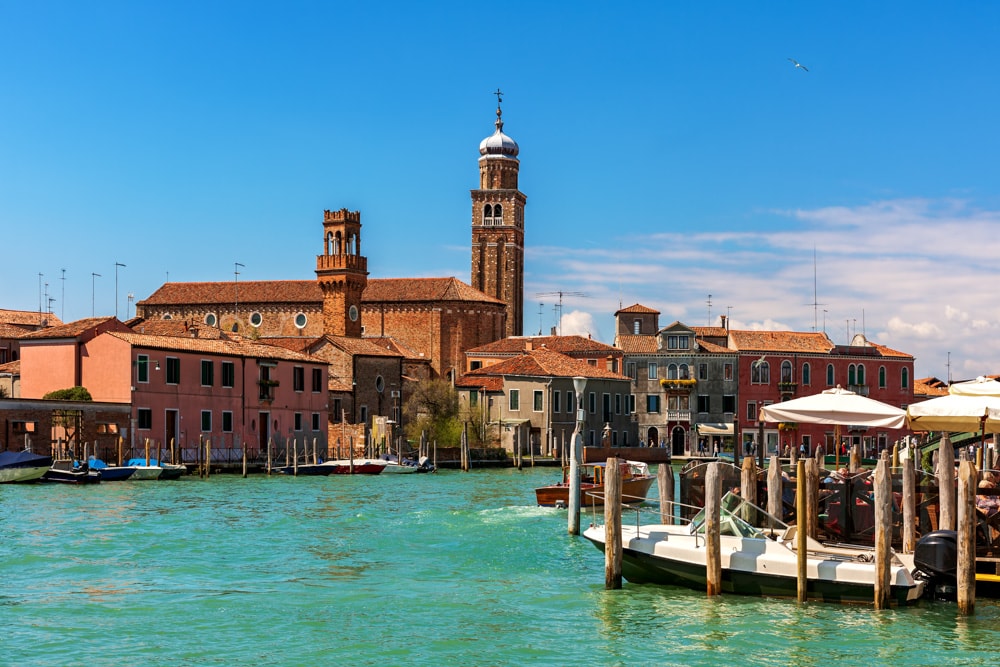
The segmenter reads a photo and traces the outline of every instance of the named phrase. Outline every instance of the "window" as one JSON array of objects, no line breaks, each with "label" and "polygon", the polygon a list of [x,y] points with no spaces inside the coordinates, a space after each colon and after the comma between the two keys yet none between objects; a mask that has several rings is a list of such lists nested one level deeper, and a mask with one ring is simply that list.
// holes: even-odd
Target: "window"
[{"label": "window", "polygon": [[16,421],[12,421],[11,424],[13,432],[19,434],[36,432],[37,426],[37,422],[33,421],[27,421],[20,420]]},{"label": "window", "polygon": [[668,364],[666,372],[666,379],[671,380],[678,379],[678,368],[676,364]]},{"label": "window", "polygon": [[655,380],[658,376],[658,368],[656,363],[648,363],[648,380]]},{"label": "window", "polygon": [[469,406],[473,408],[478,407],[478,390],[474,389],[469,391]]},{"label": "window", "polygon": [[637,319],[633,321],[633,334],[637,335],[641,334],[641,320]]},{"label": "window", "polygon": [[726,381],[733,381],[733,363],[725,363],[723,366],[723,379]]},{"label": "window", "polygon": [[811,384],[811,368],[809,363],[805,362],[802,366],[802,384],[807,386]]},{"label": "window", "polygon": [[254,312],[250,315],[249,322],[253,328],[259,328],[262,323],[262,314],[258,312]]},{"label": "window", "polygon": [[795,380],[793,378],[792,365],[789,360],[784,360],[781,364],[780,370],[781,378],[781,383],[791,383]]},{"label": "window", "polygon": [[543,412],[543,390],[533,390],[533,412]]},{"label": "window", "polygon": [[633,380],[637,380],[637,371],[635,362],[626,362],[626,375]]},{"label": "window", "polygon": [[209,410],[202,410],[201,413],[201,432],[211,432],[212,428],[212,412]]},{"label": "window", "polygon": [[612,421],[611,396],[608,392],[607,393],[602,394],[602,422],[609,423]]},{"label": "window", "polygon": [[757,360],[751,364],[751,384],[770,384],[769,373],[769,362]]},{"label": "window", "polygon": [[595,414],[597,409],[596,398],[596,392],[589,392],[588,401],[588,405],[590,414]]},{"label": "window", "polygon": [[636,398],[634,394],[629,394],[628,401],[626,410],[626,414],[634,414],[636,410],[635,405],[636,407]]},{"label": "window", "polygon": [[679,378],[686,380],[690,379],[689,368],[687,364],[681,364],[679,367]]},{"label": "window", "polygon": [[613,431],[611,433],[612,439],[611,446],[613,447],[617,447],[618,445],[618,437],[617,439],[618,433]]},{"label": "window", "polygon": [[148,383],[149,379],[149,357],[146,355],[137,355],[137,382],[142,383]]},{"label": "window", "polygon": [[230,411],[222,411],[222,431],[226,433],[231,433],[233,430],[233,413]]},{"label": "window", "polygon": [[234,363],[223,361],[221,364],[221,381],[222,387],[229,388],[233,388],[235,381],[235,372]]},{"label": "window", "polygon": [[909,372],[908,368],[901,368],[901,387],[905,389],[909,387]]},{"label": "window", "polygon": [[879,371],[879,388],[883,389],[886,388],[886,369],[884,366],[880,366]]},{"label": "window", "polygon": [[333,401],[333,420],[338,423],[342,422],[344,417],[343,413],[342,404],[342,399],[336,397]]},{"label": "window", "polygon": [[300,312],[295,315],[294,320],[294,325],[299,329],[304,329],[307,323],[307,318],[305,314]]},{"label": "window", "polygon": [[858,364],[857,369],[857,385],[865,385],[866,383],[865,372],[865,368],[863,364]]},{"label": "window", "polygon": [[575,394],[571,391],[566,391],[566,412],[572,413],[576,411],[575,402]]},{"label": "window", "polygon": [[311,420],[312,418],[312,431],[316,432],[320,431],[320,417],[321,417],[320,413],[312,413]]},{"label": "window", "polygon": [[756,421],[758,416],[757,405],[756,401],[748,401],[747,403],[746,416],[747,421]]},{"label": "window", "polygon": [[615,393],[615,414],[619,415],[622,414],[622,395],[619,393]]},{"label": "window", "polygon": [[321,393],[323,389],[322,374],[322,368],[315,368],[311,370],[312,384],[312,392],[317,393]]},{"label": "window", "polygon": [[673,350],[682,350],[689,349],[689,336],[685,335],[669,335],[667,338],[667,348]]},{"label": "window", "polygon": [[259,368],[259,398],[262,400],[274,400],[274,389],[277,385],[279,381],[271,379],[271,373],[272,365],[262,364]]},{"label": "window", "polygon": [[137,429],[152,429],[152,410],[148,408],[137,408]]},{"label": "window", "polygon": [[552,408],[553,413],[557,413],[560,412],[560,397],[561,395],[559,391],[553,391],[552,398],[553,403]]},{"label": "window", "polygon": [[296,365],[293,369],[293,391],[300,392],[304,391],[304,368]]},{"label": "window", "polygon": [[218,323],[218,319],[215,313],[208,313],[204,319],[205,324],[211,327],[215,327]]},{"label": "window", "polygon": [[166,384],[180,384],[180,362],[179,358],[173,357],[166,357]]},{"label": "window", "polygon": [[293,421],[294,423],[294,431],[298,432],[302,430],[302,413],[295,412]]},{"label": "window", "polygon": [[668,396],[668,410],[673,411],[687,411],[689,408],[689,397],[686,393],[682,395],[672,395]]},{"label": "window", "polygon": [[711,413],[710,404],[710,395],[698,395],[698,413]]},{"label": "window", "polygon": [[828,364],[827,368],[826,377],[826,382],[827,386],[834,386],[835,380],[835,375],[834,368],[833,364]]},{"label": "window", "polygon": [[470,364],[470,370],[476,370],[481,368],[482,366],[482,361],[477,360],[475,361],[471,361]]},{"label": "window", "polygon": [[509,393],[509,411],[519,411],[519,389],[511,389]]},{"label": "window", "polygon": [[856,381],[856,367],[854,364],[850,364],[848,368],[848,385],[854,385],[858,384]]},{"label": "window", "polygon": [[366,405],[362,405],[364,406],[360,406],[360,419],[361,423],[367,423],[368,419],[368,409]]},{"label": "window", "polygon": [[647,404],[646,409],[647,413],[660,413],[660,396],[657,394],[651,394],[647,396]]},{"label": "window", "polygon": [[201,360],[201,386],[213,386],[214,382],[214,363],[210,360]]},{"label": "window", "polygon": [[723,398],[723,413],[735,413],[736,409],[736,395],[723,395],[722,400]]},{"label": "window", "polygon": [[698,363],[698,380],[708,380],[708,363]]}]

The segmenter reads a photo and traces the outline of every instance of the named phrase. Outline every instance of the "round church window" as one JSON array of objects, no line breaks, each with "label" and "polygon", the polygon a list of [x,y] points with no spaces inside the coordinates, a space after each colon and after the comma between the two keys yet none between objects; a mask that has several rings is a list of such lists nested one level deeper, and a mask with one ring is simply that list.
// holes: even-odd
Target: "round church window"
[{"label": "round church window", "polygon": [[294,323],[297,328],[302,329],[306,326],[307,322],[307,316],[301,312],[296,315],[294,319]]},{"label": "round church window", "polygon": [[204,321],[208,326],[212,327],[216,326],[217,322],[218,322],[217,317],[214,313],[210,313],[205,316]]},{"label": "round church window", "polygon": [[250,315],[249,321],[251,325],[256,328],[261,326],[262,322],[262,316],[259,312],[255,312]]}]

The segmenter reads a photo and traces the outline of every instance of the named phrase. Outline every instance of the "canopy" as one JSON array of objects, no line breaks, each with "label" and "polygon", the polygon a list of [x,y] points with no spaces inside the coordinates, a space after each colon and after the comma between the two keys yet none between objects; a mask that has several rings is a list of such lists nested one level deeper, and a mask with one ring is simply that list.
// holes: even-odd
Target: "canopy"
[{"label": "canopy", "polygon": [[700,435],[715,435],[730,436],[734,435],[734,425],[731,423],[699,423],[697,426],[697,433]]},{"label": "canopy", "polygon": [[842,425],[853,425],[901,429],[905,427],[906,412],[899,408],[844,390],[839,386],[814,395],[807,396],[772,405],[764,406],[761,411],[764,420],[770,422],[797,422]]},{"label": "canopy", "polygon": [[907,421],[911,429],[921,431],[971,432],[1000,433],[1000,396],[951,393],[947,395],[912,404],[907,408]]},{"label": "canopy", "polygon": [[974,380],[965,382],[951,384],[949,387],[949,394],[955,395],[972,396],[991,396],[1000,397],[1000,382],[980,376]]}]

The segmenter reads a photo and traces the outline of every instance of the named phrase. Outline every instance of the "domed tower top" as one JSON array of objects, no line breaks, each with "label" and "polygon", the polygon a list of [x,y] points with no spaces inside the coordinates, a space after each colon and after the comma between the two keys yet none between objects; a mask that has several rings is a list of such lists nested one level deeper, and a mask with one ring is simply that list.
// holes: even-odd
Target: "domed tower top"
[{"label": "domed tower top", "polygon": [[496,130],[493,134],[482,141],[479,148],[480,154],[484,157],[495,156],[512,158],[516,158],[519,152],[518,144],[510,137],[502,132],[503,127],[501,103],[502,103],[502,92],[498,89],[495,94],[498,96],[498,106],[496,112],[497,119],[495,123]]}]

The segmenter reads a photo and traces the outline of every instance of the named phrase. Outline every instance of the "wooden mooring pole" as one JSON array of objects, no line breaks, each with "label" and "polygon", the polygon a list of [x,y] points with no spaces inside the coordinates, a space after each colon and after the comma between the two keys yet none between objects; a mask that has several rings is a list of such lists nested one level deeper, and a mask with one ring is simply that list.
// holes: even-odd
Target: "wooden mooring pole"
[{"label": "wooden mooring pole", "polygon": [[757,490],[756,467],[755,461],[753,456],[746,456],[743,460],[741,471],[741,495],[743,499],[752,504],[757,505]]},{"label": "wooden mooring pole", "polygon": [[955,530],[956,524],[955,503],[956,499],[955,490],[955,466],[954,449],[947,434],[943,434],[939,444],[938,460],[939,502],[940,506],[939,515],[939,529],[946,530]]},{"label": "wooden mooring pole", "polygon": [[207,480],[210,476],[211,452],[211,437],[205,439],[205,477]]},{"label": "wooden mooring pole", "polygon": [[622,474],[618,457],[607,458],[605,473],[605,496],[604,500],[605,520],[605,588],[609,590],[622,589]]},{"label": "wooden mooring pole", "polygon": [[777,455],[772,455],[769,460],[769,464],[767,476],[767,489],[768,493],[767,512],[779,520],[783,520],[782,494],[783,490],[783,483],[780,460]]},{"label": "wooden mooring pole", "polygon": [[890,592],[892,551],[891,547],[892,527],[892,484],[888,452],[883,451],[876,466],[873,488],[875,507],[875,566],[874,589],[874,605],[876,610],[890,608],[891,600]]},{"label": "wooden mooring pole", "polygon": [[708,596],[716,596],[722,593],[722,585],[720,521],[721,493],[720,463],[716,461],[708,465],[705,481],[705,506],[706,574],[706,591]]},{"label": "wooden mooring pole", "polygon": [[902,488],[903,500],[902,505],[903,521],[902,549],[904,553],[913,553],[916,541],[916,497],[913,449],[911,447],[910,454],[902,463]]},{"label": "wooden mooring pole", "polygon": [[657,471],[657,483],[659,499],[660,515],[660,520],[662,524],[669,525],[673,524],[674,477],[672,467],[666,463],[659,463]]},{"label": "wooden mooring pole", "polygon": [[807,462],[801,459],[797,462],[796,475],[796,541],[797,563],[797,601],[806,603],[808,595],[807,560],[808,556],[807,547],[807,540],[808,532],[806,515],[808,511],[807,504],[806,474]]},{"label": "wooden mooring pole", "polygon": [[960,463],[958,474],[958,498],[957,509],[958,525],[957,602],[960,613],[964,615],[974,615],[976,586],[975,571],[976,566],[975,537],[977,520],[975,503],[978,480],[978,476],[975,464],[971,461],[963,459]]},{"label": "wooden mooring pole", "polygon": [[810,458],[805,461],[805,475],[804,479],[806,496],[806,512],[804,517],[805,521],[799,525],[806,527],[807,536],[817,539],[818,535],[818,487],[819,483],[818,472],[818,458]]}]

